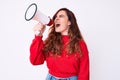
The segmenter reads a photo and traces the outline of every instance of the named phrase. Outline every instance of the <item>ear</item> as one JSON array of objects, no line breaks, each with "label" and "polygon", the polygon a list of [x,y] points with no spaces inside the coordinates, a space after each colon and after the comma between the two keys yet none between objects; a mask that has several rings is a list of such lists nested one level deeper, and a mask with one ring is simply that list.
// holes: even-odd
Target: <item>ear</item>
[{"label": "ear", "polygon": [[69,20],[68,25],[71,25],[71,22]]}]

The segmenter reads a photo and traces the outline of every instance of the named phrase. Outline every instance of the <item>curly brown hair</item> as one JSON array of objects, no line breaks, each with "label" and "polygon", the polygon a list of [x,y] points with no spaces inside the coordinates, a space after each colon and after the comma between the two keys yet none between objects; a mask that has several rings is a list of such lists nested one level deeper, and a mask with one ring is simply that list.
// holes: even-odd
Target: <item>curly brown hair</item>
[{"label": "curly brown hair", "polygon": [[[68,31],[69,41],[66,48],[67,53],[72,54],[72,53],[79,52],[81,55],[80,44],[80,40],[84,39],[83,38],[80,31],[75,17],[73,13],[73,12],[66,8],[62,8],[58,10],[53,17],[53,21],[54,21],[58,12],[62,10],[66,12],[67,15],[69,20],[71,23],[71,24]],[[47,39],[45,40],[45,44],[43,49],[44,53],[48,54],[49,52],[53,52],[53,54],[58,55],[60,55],[62,52],[63,46],[62,37],[61,33],[59,33],[55,31],[55,24],[53,24],[50,29],[50,32]]]}]

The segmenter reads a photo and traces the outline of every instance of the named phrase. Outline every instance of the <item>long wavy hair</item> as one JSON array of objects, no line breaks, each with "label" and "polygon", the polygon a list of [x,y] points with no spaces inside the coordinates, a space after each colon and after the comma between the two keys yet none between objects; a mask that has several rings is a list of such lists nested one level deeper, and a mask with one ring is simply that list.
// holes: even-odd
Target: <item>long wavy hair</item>
[{"label": "long wavy hair", "polygon": [[[67,52],[67,53],[71,54],[76,52],[80,52],[78,53],[83,54],[81,53],[80,44],[80,40],[84,39],[83,38],[79,29],[75,16],[73,13],[73,12],[66,8],[62,8],[58,10],[53,17],[53,21],[55,20],[56,16],[58,13],[58,12],[62,10],[65,11],[68,17],[68,19],[71,23],[71,24],[68,31],[69,41],[67,44],[67,47],[65,48]],[[44,53],[49,54],[47,53],[51,52],[55,55],[60,55],[62,52],[63,46],[62,37],[61,33],[56,32],[55,29],[55,24],[53,24],[50,29],[50,32],[44,43],[45,43],[44,47],[43,49]]]}]

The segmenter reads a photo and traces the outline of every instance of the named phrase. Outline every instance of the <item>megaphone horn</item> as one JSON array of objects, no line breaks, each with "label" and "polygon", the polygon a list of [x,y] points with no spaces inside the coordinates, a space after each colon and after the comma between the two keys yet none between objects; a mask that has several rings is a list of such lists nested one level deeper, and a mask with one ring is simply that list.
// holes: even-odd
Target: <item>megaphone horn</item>
[{"label": "megaphone horn", "polygon": [[42,23],[43,24],[49,26],[51,26],[53,23],[52,19],[41,12],[37,9],[37,5],[34,3],[33,3],[30,5],[29,6],[26,11],[25,14],[25,19],[26,21],[35,20]]}]

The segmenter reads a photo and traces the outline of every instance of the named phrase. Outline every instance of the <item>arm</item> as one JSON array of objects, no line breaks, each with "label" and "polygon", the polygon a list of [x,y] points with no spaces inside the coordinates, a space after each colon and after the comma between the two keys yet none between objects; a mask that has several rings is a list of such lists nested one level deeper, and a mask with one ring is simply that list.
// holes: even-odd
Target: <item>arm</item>
[{"label": "arm", "polygon": [[80,59],[80,67],[79,71],[78,80],[89,80],[89,56],[87,47],[84,41],[82,41],[80,42],[80,46],[82,53],[82,57]]},{"label": "arm", "polygon": [[39,65],[44,63],[45,59],[45,58],[44,54],[42,50],[44,46],[43,44],[42,35],[45,29],[45,25],[41,24],[43,23],[39,23],[36,25],[35,26],[33,29],[35,33],[37,30],[37,34],[35,36],[35,38],[34,38],[30,47],[30,60],[31,64],[35,65]]},{"label": "arm", "polygon": [[35,36],[35,38],[34,38],[30,47],[30,60],[31,64],[35,65],[39,65],[44,63],[45,57],[42,50],[43,48],[43,43],[42,36]]}]

